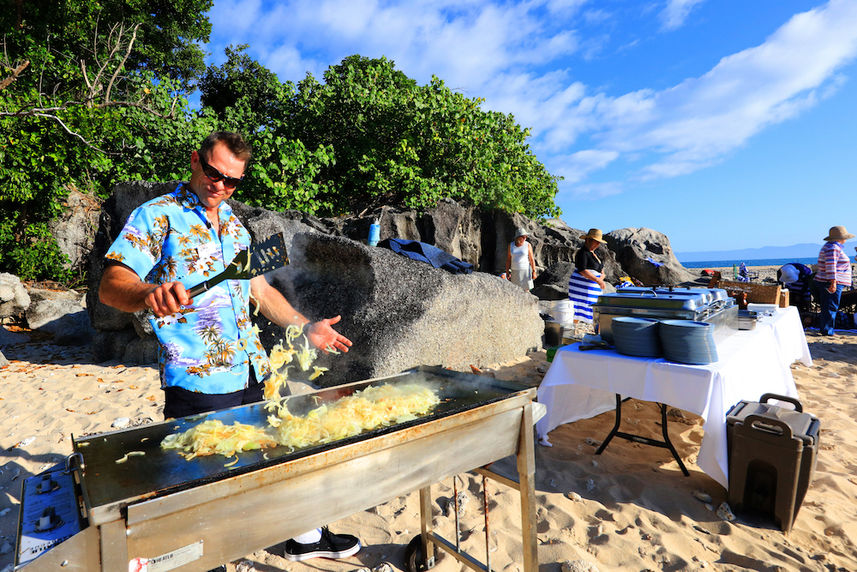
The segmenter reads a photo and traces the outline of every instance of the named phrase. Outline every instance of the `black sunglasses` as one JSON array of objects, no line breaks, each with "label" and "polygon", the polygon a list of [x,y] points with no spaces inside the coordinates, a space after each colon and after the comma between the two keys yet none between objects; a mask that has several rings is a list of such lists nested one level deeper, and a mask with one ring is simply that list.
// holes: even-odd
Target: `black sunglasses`
[{"label": "black sunglasses", "polygon": [[216,183],[220,181],[223,181],[224,186],[231,189],[237,188],[242,181],[244,177],[236,178],[225,175],[208,163],[205,159],[202,152],[198,152],[199,161],[205,176],[211,180],[211,182]]}]

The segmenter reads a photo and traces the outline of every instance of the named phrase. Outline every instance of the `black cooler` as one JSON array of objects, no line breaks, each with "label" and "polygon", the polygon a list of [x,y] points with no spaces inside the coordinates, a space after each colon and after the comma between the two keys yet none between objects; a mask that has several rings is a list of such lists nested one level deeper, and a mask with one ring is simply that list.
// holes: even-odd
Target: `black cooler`
[{"label": "black cooler", "polygon": [[[758,402],[741,401],[727,412],[727,432],[729,459],[729,502],[734,510],[758,513],[771,518],[786,532],[790,530],[813,476],[819,444],[819,419],[803,411],[800,402],[793,398],[765,393]],[[792,403],[797,408],[793,410],[766,403],[772,399]]]}]

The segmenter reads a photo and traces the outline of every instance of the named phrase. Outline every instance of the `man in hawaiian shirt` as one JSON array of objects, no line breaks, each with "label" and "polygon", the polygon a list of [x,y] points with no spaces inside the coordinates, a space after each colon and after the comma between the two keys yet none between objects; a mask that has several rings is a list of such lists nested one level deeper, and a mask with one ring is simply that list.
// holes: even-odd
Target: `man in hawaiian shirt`
[{"label": "man in hawaiian shirt", "polygon": [[[249,280],[226,280],[191,300],[184,285],[193,286],[222,271],[237,253],[250,247],[250,236],[227,203],[242,180],[252,150],[238,133],[214,132],[204,140],[199,150],[191,153],[191,178],[172,192],[149,201],[133,211],[120,234],[109,249],[99,291],[101,302],[127,312],[151,310],[150,321],[160,343],[159,364],[161,381],[165,394],[164,417],[180,417],[255,402],[262,399],[263,380],[270,374],[270,363],[249,316],[249,303],[251,299],[266,318],[279,326],[300,325],[316,348],[346,352],[352,341],[332,329],[341,316],[310,322],[260,275]],[[351,535],[333,535],[325,527],[287,541],[285,556],[293,561],[317,557],[348,557],[360,549],[359,541]]]}]

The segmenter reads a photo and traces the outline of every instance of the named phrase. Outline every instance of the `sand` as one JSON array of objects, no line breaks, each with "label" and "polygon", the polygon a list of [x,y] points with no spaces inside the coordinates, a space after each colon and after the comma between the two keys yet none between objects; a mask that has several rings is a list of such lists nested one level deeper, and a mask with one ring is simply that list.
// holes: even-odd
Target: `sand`
[{"label": "sand", "polygon": [[[701,419],[685,412],[675,412],[670,427],[672,439],[692,475],[684,478],[666,450],[618,440],[598,457],[592,440],[601,440],[613,425],[612,413],[562,426],[549,434],[554,447],[536,447],[536,491],[540,571],[560,570],[564,562],[577,562],[577,570],[857,570],[857,388],[857,333],[845,333],[831,338],[808,336],[814,366],[793,365],[793,372],[804,408],[822,421],[821,445],[814,478],[790,534],[784,534],[771,523],[723,520],[712,510],[727,498],[727,492],[694,464],[702,436]],[[47,340],[2,346],[9,363],[0,374],[0,572],[11,571],[22,480],[58,463],[71,451],[71,437],[162,420],[162,399],[155,368],[94,362],[87,349],[55,346]],[[282,559],[282,544],[256,552],[226,566],[231,571],[302,571],[404,570],[404,546],[419,530],[418,494],[414,493],[331,524],[332,530],[357,534],[366,546],[358,555],[341,561],[317,560],[299,564]],[[489,480],[491,562],[495,570],[522,570],[517,493]],[[485,549],[481,510],[481,477],[465,474],[459,486],[465,502],[462,516],[463,546],[484,561]],[[523,359],[487,368],[492,375],[537,386],[548,366],[544,352],[536,352]],[[451,478],[432,487],[436,524],[441,534],[452,538]],[[659,414],[654,403],[631,401],[640,433],[650,427],[657,438]],[[434,569],[443,572],[465,569],[443,555]]]}]

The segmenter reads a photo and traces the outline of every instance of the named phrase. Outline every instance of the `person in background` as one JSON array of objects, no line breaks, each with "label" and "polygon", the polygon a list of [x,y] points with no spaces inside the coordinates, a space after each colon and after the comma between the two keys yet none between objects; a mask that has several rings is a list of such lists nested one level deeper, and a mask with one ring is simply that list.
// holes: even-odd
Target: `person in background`
[{"label": "person in background", "polygon": [[[179,183],[174,191],[149,201],[134,210],[106,255],[106,267],[98,290],[101,302],[126,312],[146,310],[159,342],[159,370],[165,397],[164,418],[183,417],[263,400],[263,381],[271,372],[269,360],[249,317],[250,298],[266,318],[282,327],[301,325],[310,343],[323,350],[347,352],[352,342],[331,327],[340,320],[340,316],[313,322],[302,315],[261,275],[248,280],[226,280],[191,300],[186,289],[222,271],[235,254],[250,247],[250,235],[226,202],[242,182],[251,154],[251,148],[238,133],[214,132],[190,156],[191,180]],[[332,534],[326,527],[305,533],[287,541],[284,556],[293,562],[316,557],[340,558],[354,555],[361,547],[356,536]]]},{"label": "person in background", "polygon": [[506,269],[506,278],[515,284],[528,291],[533,288],[533,281],[536,277],[536,269],[534,259],[532,245],[527,241],[528,233],[525,228],[520,227],[515,230],[515,240],[509,246],[507,254]]},{"label": "person in background", "polygon": [[796,306],[801,313],[809,312],[811,298],[811,285],[813,273],[811,268],[804,264],[797,262],[792,262],[784,265],[777,270],[777,282],[789,291],[789,302],[791,306]]},{"label": "person in background", "polygon": [[817,270],[813,283],[820,306],[819,325],[819,334],[823,336],[834,336],[834,328],[842,291],[846,286],[851,287],[852,274],[849,256],[845,254],[842,246],[846,240],[856,237],[848,232],[844,226],[839,225],[831,227],[824,246],[820,249],[817,265]]},{"label": "person in background", "polygon": [[569,298],[574,302],[574,322],[592,323],[593,319],[593,312],[592,307],[605,288],[605,284],[602,277],[603,263],[595,251],[604,242],[601,229],[593,228],[579,238],[584,239],[584,245],[574,254],[574,261],[575,269],[571,275],[569,282]]}]

